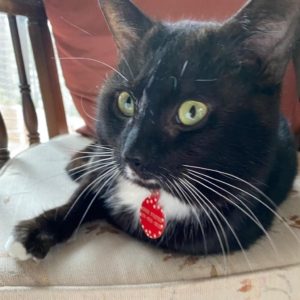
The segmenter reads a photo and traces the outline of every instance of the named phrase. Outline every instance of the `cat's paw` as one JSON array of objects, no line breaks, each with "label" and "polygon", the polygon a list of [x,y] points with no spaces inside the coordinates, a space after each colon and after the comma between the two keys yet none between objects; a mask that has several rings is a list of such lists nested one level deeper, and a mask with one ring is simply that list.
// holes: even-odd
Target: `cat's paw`
[{"label": "cat's paw", "polygon": [[23,244],[15,239],[14,236],[10,236],[8,240],[5,245],[5,249],[9,256],[10,256],[18,260],[23,261],[31,259],[32,257],[27,251]]},{"label": "cat's paw", "polygon": [[24,221],[18,224],[15,228],[13,235],[10,237],[5,246],[7,253],[12,257],[18,260],[24,261],[30,259],[39,260],[45,258],[49,251],[52,246],[55,245],[55,235],[49,232],[40,227],[38,223],[33,220],[28,221]]}]

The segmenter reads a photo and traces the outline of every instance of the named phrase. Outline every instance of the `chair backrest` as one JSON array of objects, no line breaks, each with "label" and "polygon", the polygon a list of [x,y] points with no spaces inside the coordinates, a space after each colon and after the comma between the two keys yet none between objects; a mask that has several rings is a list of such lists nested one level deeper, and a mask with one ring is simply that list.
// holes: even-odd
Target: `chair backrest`
[{"label": "chair backrest", "polygon": [[[35,144],[40,142],[38,130],[38,123],[36,111],[31,97],[30,86],[27,79],[16,18],[17,14],[28,18],[28,30],[30,38],[39,81],[46,119],[49,137],[53,137],[60,134],[67,133],[67,125],[59,82],[53,47],[42,0],[0,0],[0,12],[5,12],[8,16],[9,24],[19,77],[20,84],[19,86],[21,95],[24,121],[28,132],[28,136],[30,145]],[[8,142],[8,138],[4,120],[0,111],[0,168],[9,159]]]}]

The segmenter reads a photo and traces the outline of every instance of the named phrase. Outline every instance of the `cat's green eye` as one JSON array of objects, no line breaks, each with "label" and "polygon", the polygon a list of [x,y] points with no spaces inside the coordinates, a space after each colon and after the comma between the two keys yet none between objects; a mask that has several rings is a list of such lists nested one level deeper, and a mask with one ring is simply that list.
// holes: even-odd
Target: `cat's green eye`
[{"label": "cat's green eye", "polygon": [[123,92],[119,95],[118,100],[118,107],[119,109],[122,113],[124,115],[127,117],[131,117],[134,115],[135,111],[135,105],[134,101],[132,97],[129,93],[125,92]]},{"label": "cat's green eye", "polygon": [[190,100],[185,102],[180,106],[178,114],[179,121],[184,125],[187,126],[191,126],[195,125],[201,121],[206,115],[208,111],[207,107],[204,103],[197,101]]}]

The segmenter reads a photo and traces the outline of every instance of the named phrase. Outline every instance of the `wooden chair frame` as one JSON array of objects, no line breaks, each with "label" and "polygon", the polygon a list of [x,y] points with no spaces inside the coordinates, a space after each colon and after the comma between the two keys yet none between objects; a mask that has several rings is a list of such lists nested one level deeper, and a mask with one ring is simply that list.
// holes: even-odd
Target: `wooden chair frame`
[{"label": "wooden chair frame", "polygon": [[[20,90],[22,98],[22,102],[24,121],[28,132],[28,136],[30,145],[39,143],[38,122],[36,113],[30,91],[30,86],[27,80],[22,52],[16,20],[17,15],[28,17],[28,29],[38,76],[46,118],[49,137],[53,137],[68,132],[66,119],[58,77],[57,68],[54,56],[54,52],[44,7],[42,0],[0,0],[0,12],[4,12],[8,15],[10,30],[17,64],[20,83]],[[0,111],[0,168],[9,159],[8,142],[7,133],[4,121]]]}]

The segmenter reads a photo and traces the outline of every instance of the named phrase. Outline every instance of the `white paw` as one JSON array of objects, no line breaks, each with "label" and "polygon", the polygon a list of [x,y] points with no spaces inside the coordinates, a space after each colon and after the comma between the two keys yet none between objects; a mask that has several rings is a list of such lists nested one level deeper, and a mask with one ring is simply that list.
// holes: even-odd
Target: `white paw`
[{"label": "white paw", "polygon": [[32,258],[32,255],[27,253],[27,252],[23,244],[15,240],[13,236],[11,236],[8,240],[5,245],[5,249],[9,255],[10,256],[18,260],[23,261],[28,260]]}]

